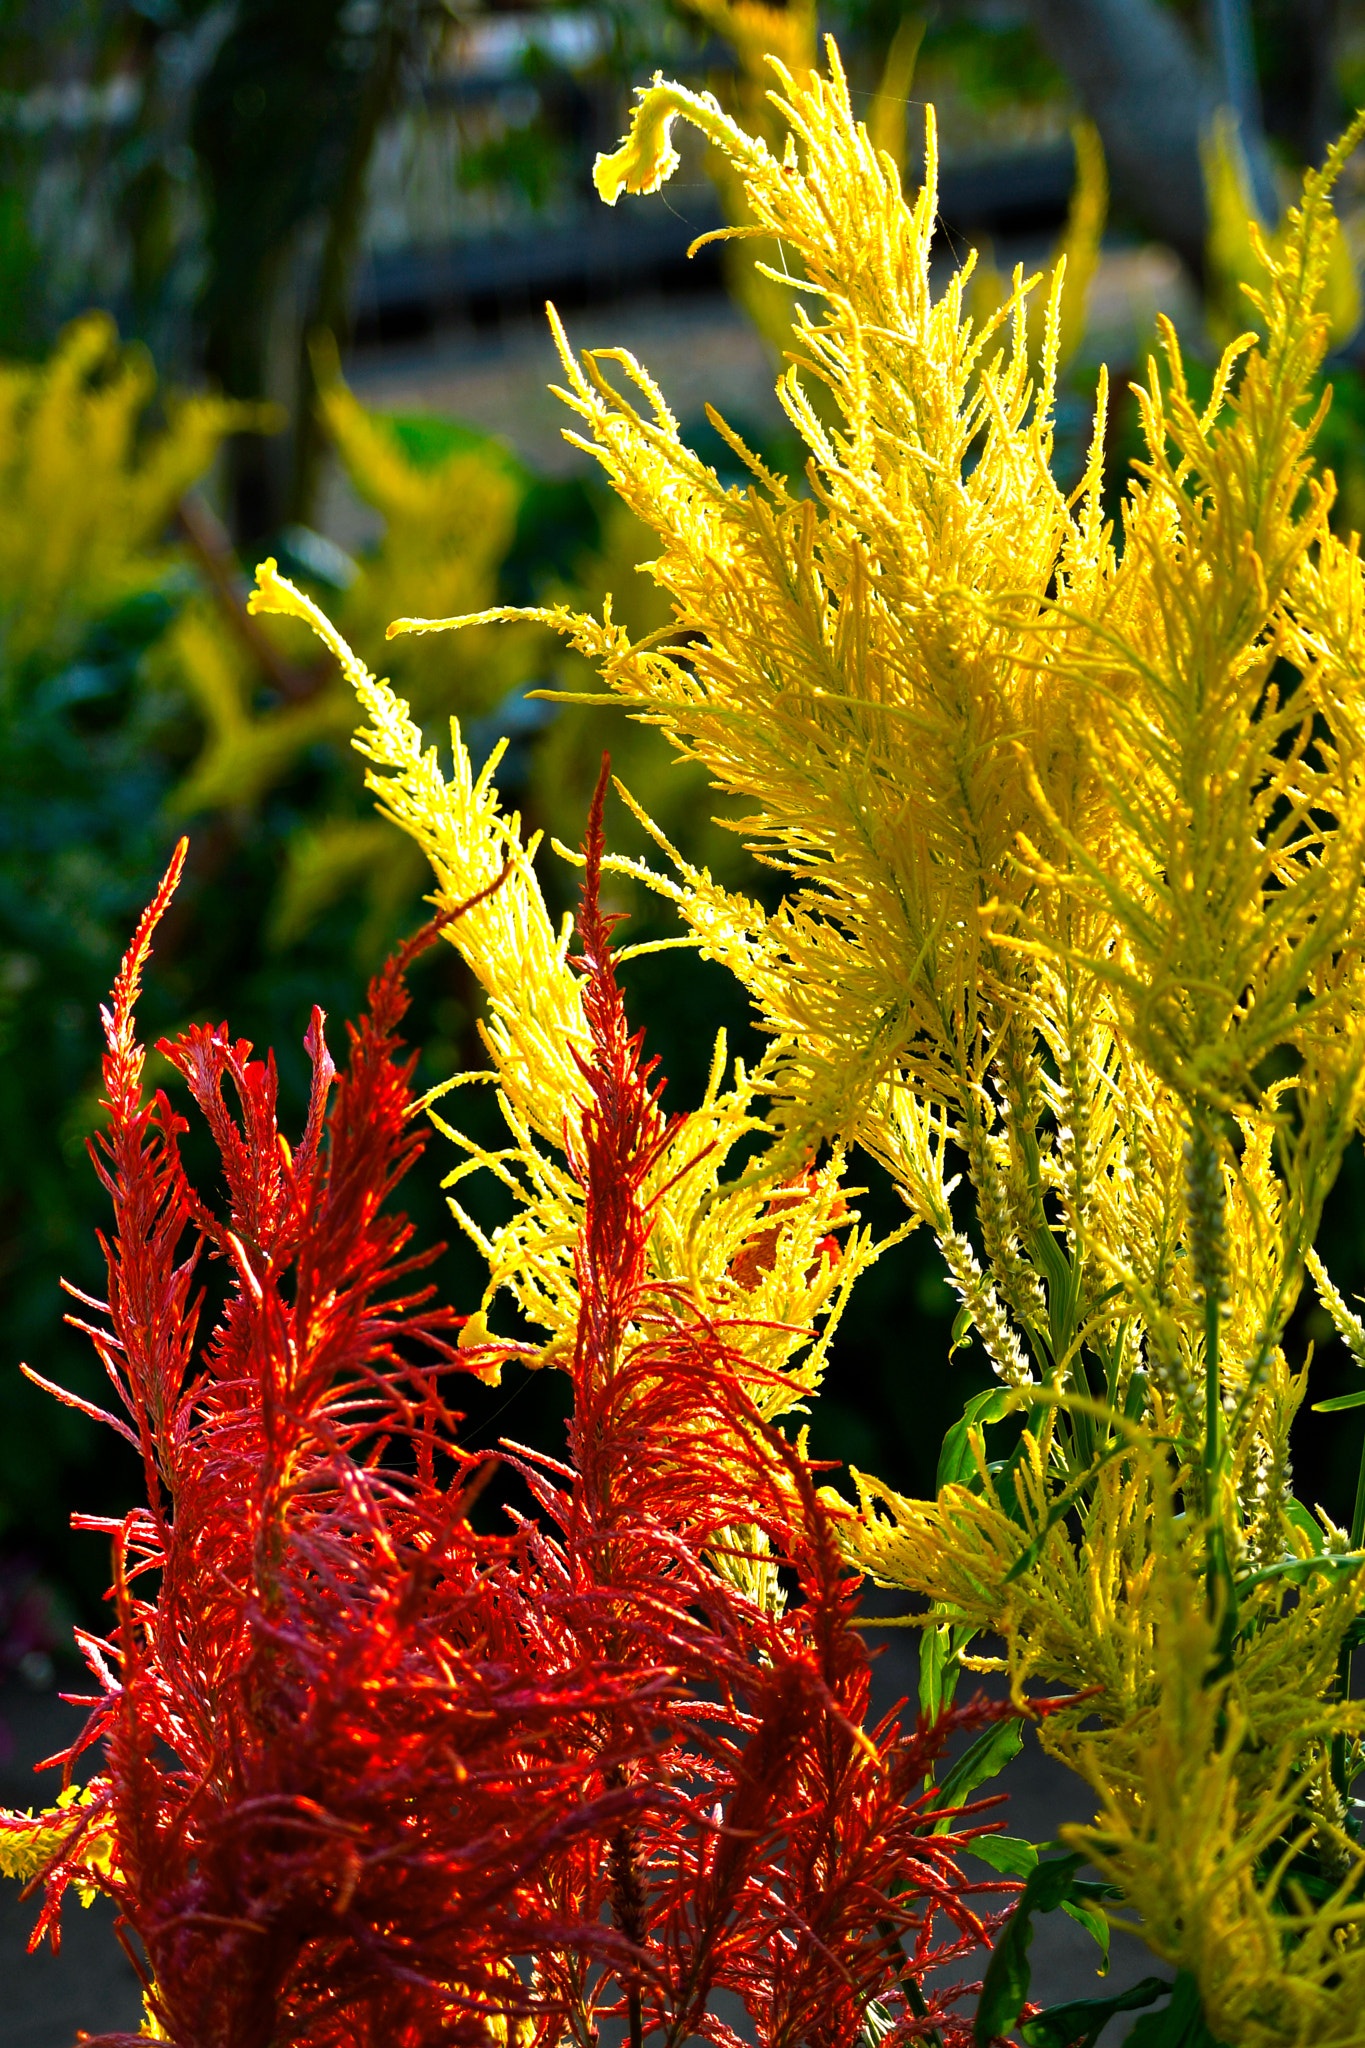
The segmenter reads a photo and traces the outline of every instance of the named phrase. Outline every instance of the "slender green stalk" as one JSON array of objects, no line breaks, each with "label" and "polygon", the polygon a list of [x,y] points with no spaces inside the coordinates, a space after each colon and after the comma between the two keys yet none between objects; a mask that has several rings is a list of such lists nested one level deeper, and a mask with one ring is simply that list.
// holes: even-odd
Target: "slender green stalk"
[{"label": "slender green stalk", "polygon": [[1202,1302],[1204,1327],[1205,1423],[1202,1463],[1203,1505],[1208,1527],[1206,1585],[1210,1613],[1221,1603],[1220,1654],[1211,1677],[1223,1675],[1229,1667],[1236,1624],[1236,1603],[1226,1539],[1222,1497],[1227,1458],[1220,1367],[1221,1324],[1226,1290],[1226,1203],[1219,1147],[1206,1115],[1195,1112],[1185,1157],[1189,1252],[1196,1297]]},{"label": "slender green stalk", "polygon": [[[1349,1549],[1359,1551],[1365,1541],[1365,1437],[1362,1442],[1355,1500],[1350,1530]],[[1330,1763],[1333,1782],[1343,1800],[1349,1800],[1352,1780],[1348,1779],[1346,1764],[1347,1744],[1345,1735],[1338,1734],[1332,1741]],[[1350,1697],[1351,1662],[1352,1650],[1349,1644],[1340,1651],[1337,1666],[1337,1698],[1343,1702]]]},{"label": "slender green stalk", "polygon": [[[892,1957],[897,1979],[912,2013],[919,2019],[928,2019],[929,2009],[919,1984],[907,1966],[907,1961],[897,1932],[889,1921],[879,1920],[878,1928]],[[930,2026],[920,2038],[931,2048],[944,2048],[942,2036],[938,2028]]]},{"label": "slender green stalk", "polygon": [[1205,1403],[1205,1441],[1202,1465],[1205,1481],[1207,1510],[1212,1511],[1215,1491],[1226,1458],[1220,1371],[1220,1326],[1225,1289],[1225,1202],[1218,1148],[1205,1116],[1196,1114],[1186,1150],[1186,1182],[1190,1260],[1196,1295],[1202,1301],[1204,1323]]}]

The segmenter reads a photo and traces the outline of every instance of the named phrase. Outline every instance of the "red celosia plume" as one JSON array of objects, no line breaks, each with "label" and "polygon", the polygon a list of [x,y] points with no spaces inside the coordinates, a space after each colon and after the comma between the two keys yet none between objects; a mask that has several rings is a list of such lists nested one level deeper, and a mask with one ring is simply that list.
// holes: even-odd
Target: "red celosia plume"
[{"label": "red celosia plume", "polygon": [[[147,1501],[110,1530],[117,1626],[84,1646],[102,1691],[72,1752],[103,1745],[92,1794],[47,1872],[41,1936],[72,1879],[109,1891],[150,1962],[154,2017],[176,2048],[427,2048],[443,2042],[589,2042],[604,2022],[678,2046],[694,2035],[734,2043],[713,2009],[718,1990],[739,1995],[763,2044],[853,2048],[873,2002],[897,2040],[968,2041],[957,1997],[929,1989],[993,1931],[954,1862],[968,1829],[944,1834],[923,1778],[952,1731],[1006,1710],[978,1703],[930,1727],[868,1726],[869,1668],[833,1518],[805,1455],[763,1417],[764,1381],[724,1274],[711,1302],[649,1280],[650,1188],[673,1128],[624,1012],[599,895],[605,765],[590,821],[578,940],[591,1051],[581,1060],[589,1107],[565,1135],[584,1199],[569,1457],[562,1463],[507,1445],[537,1508],[499,1539],[475,1533],[467,1513],[489,1465],[461,1449],[448,1386],[471,1362],[453,1341],[462,1319],[435,1301],[406,1223],[385,1205],[423,1144],[399,1037],[408,963],[464,905],[430,924],[374,982],[343,1073],[334,1070],[316,1009],[306,1038],[314,1079],[306,1130],[292,1149],[277,1127],[274,1067],[221,1025],[162,1044],[215,1138],[227,1186],[225,1217],[190,1186],[178,1148],[186,1125],[162,1092],[146,1104],[132,1015],[155,924],[174,890],[183,848],[138,928],[106,1011],[108,1120],[95,1160],[114,1204],[106,1303],[84,1302],[121,1412],[104,1417],[142,1452]],[[225,1306],[201,1345],[198,1281],[218,1264]]]}]

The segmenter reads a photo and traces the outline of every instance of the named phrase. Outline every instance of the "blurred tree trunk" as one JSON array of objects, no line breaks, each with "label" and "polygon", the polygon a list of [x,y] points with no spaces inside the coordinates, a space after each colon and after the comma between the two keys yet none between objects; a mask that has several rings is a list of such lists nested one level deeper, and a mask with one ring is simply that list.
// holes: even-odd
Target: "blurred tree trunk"
[{"label": "blurred tree trunk", "polygon": [[1350,116],[1336,73],[1336,48],[1343,10],[1339,0],[1258,0],[1255,12],[1258,48],[1261,56],[1261,90],[1268,133],[1286,145],[1301,162],[1319,164]]},{"label": "blurred tree trunk", "polygon": [[[375,138],[401,84],[402,60],[425,13],[422,0],[287,0],[240,0],[233,23],[197,96],[191,136],[207,195],[209,279],[202,300],[205,367],[230,396],[283,399],[291,415],[291,436],[273,445],[258,435],[238,436],[229,451],[229,518],[237,545],[248,546],[272,533],[307,497],[317,454],[309,417],[313,384],[295,332],[278,332],[287,284],[302,284],[306,298],[296,317],[302,325],[342,322],[364,206],[366,175]],[[309,228],[319,232],[322,252],[310,279],[302,240]]]},{"label": "blurred tree trunk", "polygon": [[[1083,107],[1103,138],[1114,199],[1150,233],[1174,247],[1196,275],[1202,275],[1207,217],[1199,143],[1219,104],[1229,104],[1229,86],[1236,85],[1209,66],[1179,20],[1154,0],[1029,0],[1035,25],[1047,52],[1069,78]],[[1279,211],[1264,135],[1245,87],[1241,135],[1258,204],[1267,213]],[[1239,16],[1245,25],[1245,6],[1237,0],[1215,0],[1229,12],[1228,32],[1235,51]]]},{"label": "blurred tree trunk", "polygon": [[350,332],[350,283],[363,225],[368,171],[381,126],[398,97],[404,61],[416,41],[416,10],[398,0],[391,0],[376,36],[366,84],[356,114],[342,176],[332,201],[315,287],[306,315],[300,322],[292,471],[287,509],[290,520],[307,525],[312,521],[324,436],[317,412],[317,391],[310,344],[316,331],[327,331],[344,347]]}]

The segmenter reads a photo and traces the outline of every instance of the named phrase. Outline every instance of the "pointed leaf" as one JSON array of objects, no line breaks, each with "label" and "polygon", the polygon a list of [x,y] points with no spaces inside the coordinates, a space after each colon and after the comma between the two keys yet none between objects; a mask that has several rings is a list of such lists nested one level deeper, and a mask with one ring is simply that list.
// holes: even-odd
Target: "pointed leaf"
[{"label": "pointed leaf", "polygon": [[1188,1973],[1181,1970],[1175,1981],[1170,2002],[1160,2013],[1147,2015],[1140,2019],[1128,2037],[1126,2048],[1227,2048],[1211,2034],[1204,2018],[1196,1980]]},{"label": "pointed leaf", "polygon": [[1365,1387],[1352,1393],[1312,1404],[1312,1412],[1322,1414],[1337,1413],[1365,1406]]},{"label": "pointed leaf", "polygon": [[1027,1877],[1039,1861],[1037,1848],[1020,1838],[993,1834],[973,1838],[968,1846],[971,1854],[1003,1874],[1013,1877]]},{"label": "pointed leaf", "polygon": [[1027,2048],[1094,2048],[1100,2033],[1110,2019],[1117,2014],[1149,2005],[1171,1988],[1168,1980],[1148,1976],[1122,1992],[1102,1998],[1071,2001],[1048,2008],[1020,2026],[1019,2033]]},{"label": "pointed leaf", "polygon": [[921,1637],[918,1678],[918,1700],[921,1716],[930,1721],[937,1719],[943,1699],[945,1669],[948,1655],[949,1625],[945,1622],[923,1630]]},{"label": "pointed leaf", "polygon": [[1109,1966],[1109,1924],[1103,1913],[1093,1906],[1082,1903],[1074,1899],[1062,1901],[1062,1910],[1089,1933],[1101,1950],[1103,1959],[1099,1974],[1106,1974]]},{"label": "pointed leaf", "polygon": [[[998,1421],[1011,1412],[1014,1404],[1008,1389],[996,1387],[972,1397],[965,1406],[962,1416],[948,1431],[943,1439],[936,1476],[935,1491],[939,1494],[947,1484],[970,1484],[976,1472],[970,1444],[970,1434],[973,1428]],[[958,1325],[954,1325],[955,1338]]]},{"label": "pointed leaf", "polygon": [[1066,1895],[1068,1884],[1081,1864],[1081,1855],[1074,1853],[1040,1863],[1034,1868],[997,1942],[986,1971],[974,2024],[974,2040],[978,2048],[986,2048],[994,2038],[1008,2033],[1016,2026],[1031,1984],[1031,1967],[1027,1956],[1032,1937],[1032,1913],[1055,1909]]},{"label": "pointed leaf", "polygon": [[1030,1989],[1031,1973],[1028,1951],[1032,1938],[1032,1915],[1071,1905],[1088,1911],[1093,1900],[1121,1896],[1113,1886],[1076,1878],[1084,1859],[1079,1853],[1073,1852],[1038,1862],[1028,1878],[1011,1915],[1001,1933],[986,1971],[974,2026],[976,2048],[986,2048],[995,2037],[1008,2034],[1016,2025]]},{"label": "pointed leaf", "polygon": [[[958,1807],[977,1786],[996,1776],[1018,1752],[1022,1743],[1022,1723],[1018,1719],[999,1723],[978,1737],[945,1776],[934,1798],[933,1804],[945,1807]],[[946,1817],[935,1825],[935,1833],[946,1832],[952,1825],[951,1815]]]}]

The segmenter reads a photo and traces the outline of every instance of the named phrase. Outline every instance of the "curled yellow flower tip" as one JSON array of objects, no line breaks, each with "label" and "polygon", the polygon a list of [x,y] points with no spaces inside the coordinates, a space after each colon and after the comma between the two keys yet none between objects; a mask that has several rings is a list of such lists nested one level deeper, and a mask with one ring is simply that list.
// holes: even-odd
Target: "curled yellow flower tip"
[{"label": "curled yellow flower tip", "polygon": [[[480,1309],[468,1317],[457,1339],[457,1349],[464,1353],[497,1346],[498,1342],[489,1329],[486,1317]],[[467,1368],[486,1385],[496,1387],[500,1385],[503,1353],[500,1347],[496,1355],[482,1366],[467,1360]]]},{"label": "curled yellow flower tip", "polygon": [[373,685],[374,679],[321,609],[289,580],[280,574],[275,558],[269,557],[257,566],[255,585],[248,597],[248,611],[253,614],[265,613],[293,617],[308,625],[333,655],[353,688],[360,689]]},{"label": "curled yellow flower tip", "polygon": [[286,578],[279,573],[276,558],[268,557],[257,566],[255,584],[247,599],[247,607],[250,614],[269,613],[297,617],[316,627],[316,607]]},{"label": "curled yellow flower tip", "polygon": [[651,86],[642,90],[628,135],[617,150],[609,155],[599,154],[595,161],[593,175],[597,192],[606,203],[613,206],[624,188],[639,194],[656,191],[677,167],[680,160],[671,143],[671,126],[680,109],[676,89],[665,86],[661,73],[656,72]]},{"label": "curled yellow flower tip", "polygon": [[596,190],[607,204],[614,205],[622,190],[644,195],[659,190],[681,161],[671,142],[672,123],[681,114],[738,162],[756,154],[756,144],[726,117],[714,95],[693,93],[676,84],[666,83],[657,71],[650,87],[641,88],[628,135],[616,151],[596,158],[593,174]]}]

